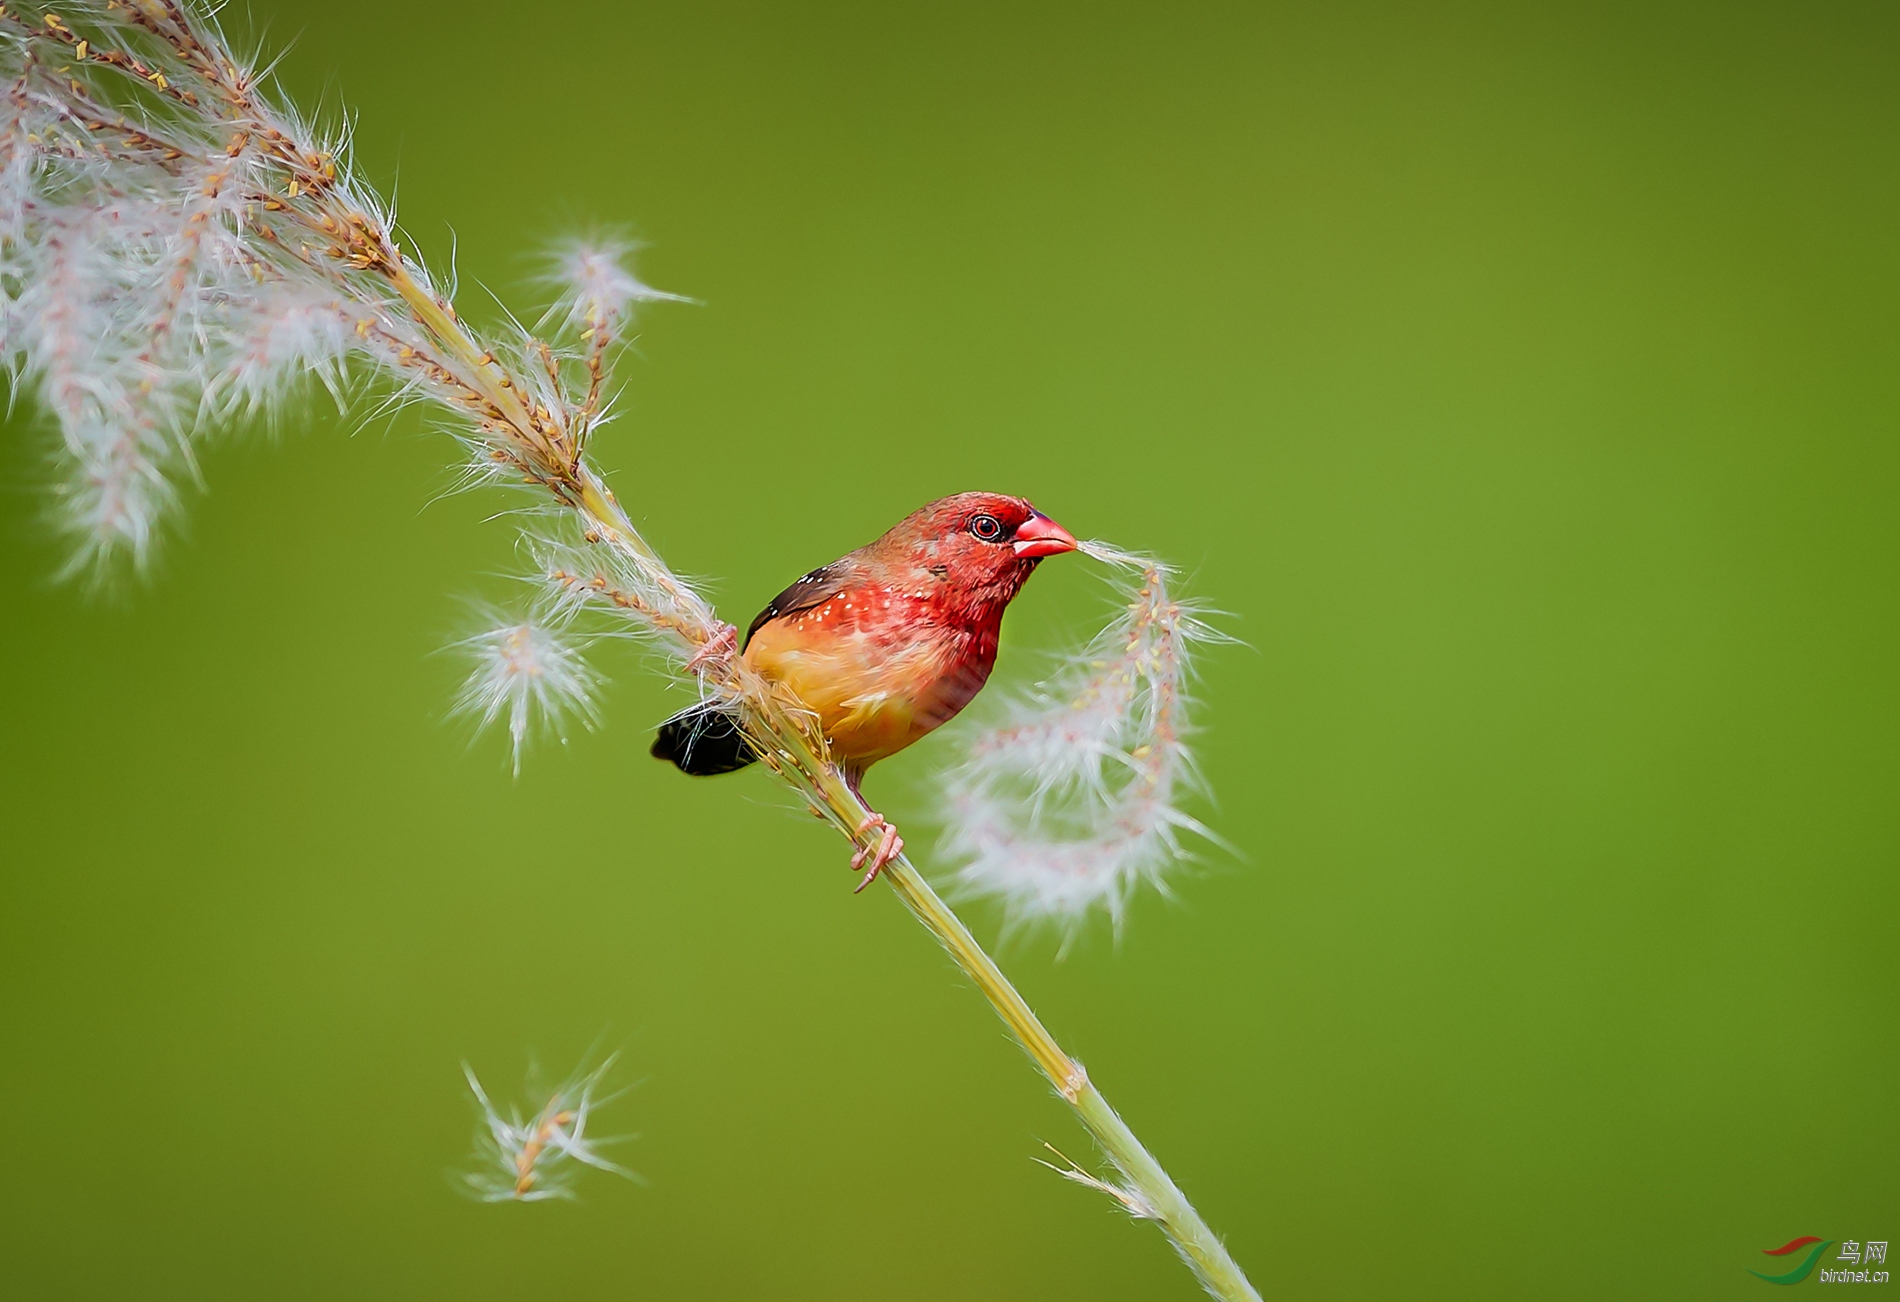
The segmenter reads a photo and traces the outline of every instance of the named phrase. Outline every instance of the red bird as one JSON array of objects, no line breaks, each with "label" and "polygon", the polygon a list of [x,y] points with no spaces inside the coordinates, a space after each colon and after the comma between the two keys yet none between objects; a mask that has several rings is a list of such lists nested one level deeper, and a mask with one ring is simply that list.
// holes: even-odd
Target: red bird
[{"label": "red bird", "polygon": [[[741,658],[755,672],[786,685],[817,714],[843,778],[855,794],[869,765],[908,746],[956,715],[984,685],[994,666],[1004,610],[1043,558],[1076,549],[1074,537],[1022,498],[975,492],[945,497],[917,511],[877,540],[801,578],[771,601],[748,628]],[[730,716],[714,704],[692,707],[661,726],[651,752],[695,776],[731,772],[757,759]],[[875,812],[860,831],[884,828],[875,852],[859,849],[852,868],[871,865],[857,889],[861,891],[904,846],[894,826]]]}]

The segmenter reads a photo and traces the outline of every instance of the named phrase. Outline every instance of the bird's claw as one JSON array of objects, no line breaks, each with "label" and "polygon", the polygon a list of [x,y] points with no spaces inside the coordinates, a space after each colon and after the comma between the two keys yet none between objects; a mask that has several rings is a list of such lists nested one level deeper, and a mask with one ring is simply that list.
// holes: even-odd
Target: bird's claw
[{"label": "bird's claw", "polygon": [[903,851],[904,843],[895,826],[876,813],[867,817],[857,830],[859,837],[882,827],[882,834],[875,846],[861,844],[852,856],[851,867],[854,871],[862,868],[868,859],[871,866],[852,893],[860,893],[874,881],[883,869]]},{"label": "bird's claw", "polygon": [[715,661],[729,660],[737,651],[738,630],[731,623],[721,623],[718,632],[695,651],[685,664],[684,671],[690,674],[699,673],[704,666]]}]

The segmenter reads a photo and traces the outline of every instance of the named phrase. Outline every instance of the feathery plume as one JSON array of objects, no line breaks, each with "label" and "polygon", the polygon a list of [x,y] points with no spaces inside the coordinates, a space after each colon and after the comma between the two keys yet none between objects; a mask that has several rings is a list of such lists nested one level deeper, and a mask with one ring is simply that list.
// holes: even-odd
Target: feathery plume
[{"label": "feathery plume", "polygon": [[558,626],[545,620],[505,621],[457,643],[474,663],[455,701],[456,712],[475,718],[483,727],[505,719],[510,740],[514,772],[519,775],[521,757],[531,726],[542,722],[559,733],[566,720],[577,719],[590,729],[599,722],[596,694],[602,680],[583,658],[581,648]]},{"label": "feathery plume", "polygon": [[611,350],[620,343],[630,307],[637,302],[658,301],[690,302],[686,297],[655,289],[639,280],[628,267],[636,246],[628,241],[610,239],[589,241],[575,239],[555,249],[551,281],[560,293],[543,322],[555,321],[578,337],[578,358],[586,373],[586,391],[574,414],[578,441],[583,447],[594,428],[608,420],[612,397],[606,393],[605,362]]},{"label": "feathery plume", "polygon": [[[443,287],[397,244],[393,212],[351,171],[344,134],[323,132],[264,92],[256,68],[235,56],[209,13],[176,0],[80,0],[57,11],[0,5],[0,345],[17,378],[35,387],[60,426],[60,515],[76,544],[71,571],[103,571],[121,557],[143,566],[184,483],[197,480],[197,447],[236,417],[270,416],[289,395],[316,383],[343,403],[360,380],[380,380],[391,406],[424,402],[467,450],[465,481],[528,490],[533,505],[579,524],[533,530],[536,556],[561,557],[539,577],[557,592],[557,614],[591,605],[662,645],[676,667],[709,668],[730,642],[729,627],[639,539],[584,454],[590,436],[610,415],[609,366],[640,302],[678,298],[644,284],[627,265],[633,246],[622,241],[568,242],[553,260],[558,297],[537,335],[524,330],[486,339],[457,316]],[[517,761],[534,716],[593,718],[594,677],[556,626],[518,624],[463,643],[479,660],[460,705],[486,723],[506,721]],[[726,676],[700,673],[702,691],[723,690]]]},{"label": "feathery plume", "polygon": [[546,320],[554,333],[483,339],[457,317],[444,289],[397,244],[394,214],[350,168],[345,132],[321,130],[263,92],[259,70],[235,55],[209,12],[179,0],[81,0],[58,7],[0,5],[0,344],[16,377],[35,387],[61,429],[59,502],[82,570],[147,559],[182,483],[196,480],[196,448],[234,417],[260,414],[313,377],[341,400],[348,375],[382,378],[397,404],[428,401],[470,450],[471,478],[527,486],[570,507],[603,490],[580,460],[588,435],[605,417],[609,363],[637,302],[673,297],[643,284],[626,266],[627,244],[574,242],[559,254],[563,298]]},{"label": "feathery plume", "polygon": [[1098,561],[1137,572],[1118,619],[1039,690],[1011,704],[1003,723],[977,736],[946,784],[944,849],[960,866],[952,880],[964,893],[999,897],[1013,925],[1051,919],[1073,929],[1093,906],[1104,907],[1118,930],[1133,892],[1144,882],[1166,893],[1166,871],[1185,857],[1181,834],[1213,835],[1177,803],[1195,777],[1189,750],[1186,687],[1192,645],[1217,636],[1193,609],[1174,597],[1166,565],[1093,541],[1081,549]]},{"label": "feathery plume", "polygon": [[573,1187],[584,1167],[602,1170],[639,1182],[640,1176],[601,1155],[601,1147],[629,1141],[633,1136],[589,1137],[587,1130],[592,1112],[626,1094],[625,1088],[601,1096],[597,1091],[616,1058],[612,1055],[590,1072],[580,1073],[556,1087],[530,1116],[513,1107],[504,1115],[491,1100],[469,1064],[463,1063],[464,1074],[480,1115],[472,1169],[461,1173],[462,1187],[472,1196],[487,1202],[525,1202],[574,1198]]}]

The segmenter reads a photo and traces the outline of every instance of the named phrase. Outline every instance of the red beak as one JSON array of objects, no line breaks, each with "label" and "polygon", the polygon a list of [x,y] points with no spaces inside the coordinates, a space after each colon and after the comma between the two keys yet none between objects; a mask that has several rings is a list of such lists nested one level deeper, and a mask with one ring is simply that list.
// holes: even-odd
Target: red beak
[{"label": "red beak", "polygon": [[1015,554],[1021,558],[1044,557],[1074,551],[1077,546],[1076,539],[1060,525],[1040,513],[1035,513],[1015,531],[1013,543]]}]

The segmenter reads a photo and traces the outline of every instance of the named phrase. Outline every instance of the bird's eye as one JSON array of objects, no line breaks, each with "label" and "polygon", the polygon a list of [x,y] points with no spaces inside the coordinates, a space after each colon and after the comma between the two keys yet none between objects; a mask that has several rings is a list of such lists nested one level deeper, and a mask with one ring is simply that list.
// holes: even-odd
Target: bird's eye
[{"label": "bird's eye", "polygon": [[995,517],[987,514],[977,514],[970,522],[968,527],[971,534],[979,540],[987,542],[997,541],[1003,531],[1003,526]]}]

